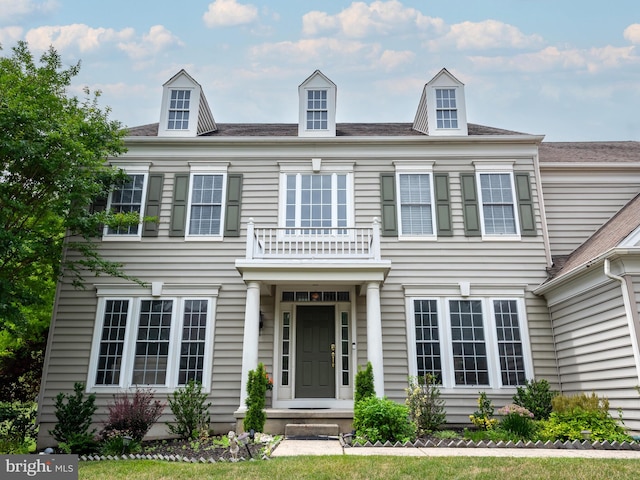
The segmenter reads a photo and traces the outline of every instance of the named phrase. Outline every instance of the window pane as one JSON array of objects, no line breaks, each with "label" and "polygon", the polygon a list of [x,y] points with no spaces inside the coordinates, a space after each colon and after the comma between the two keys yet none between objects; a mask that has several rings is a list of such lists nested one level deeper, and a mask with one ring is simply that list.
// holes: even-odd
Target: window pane
[{"label": "window pane", "polygon": [[516,234],[515,211],[514,199],[510,174],[480,174],[480,187],[483,209],[485,233],[497,235],[506,234]]},{"label": "window pane", "polygon": [[178,382],[181,385],[187,384],[190,379],[202,383],[203,379],[203,374],[206,328],[208,304],[208,300],[185,300],[183,323],[183,332],[181,346],[180,368]]},{"label": "window pane", "polygon": [[517,307],[517,302],[514,300],[494,300],[494,308],[498,342],[498,350],[501,368],[502,382],[503,385],[521,385],[525,383],[526,379],[526,375],[524,369],[524,363]]},{"label": "window pane", "polygon": [[190,90],[172,90],[169,103],[168,121],[167,128],[173,130],[181,130],[189,128]]},{"label": "window pane", "polygon": [[489,381],[486,353],[486,347],[484,341],[483,318],[481,302],[477,300],[453,300],[449,301],[451,325],[453,358],[454,362],[454,379],[456,385],[488,385]]},{"label": "window pane", "polygon": [[414,317],[416,333],[416,348],[417,354],[418,376],[423,376],[428,373],[435,375],[440,384],[442,380],[441,363],[438,323],[437,303],[436,300],[414,300]]},{"label": "window pane", "polygon": [[431,200],[431,178],[429,174],[399,174],[400,196],[400,210],[402,229],[402,233],[406,235],[429,235],[433,234],[433,224]]},{"label": "window pane", "polygon": [[166,379],[170,332],[171,328],[173,304],[172,300],[142,300],[140,310],[140,315],[132,380],[133,385],[165,385]]},{"label": "window pane", "polygon": [[[145,174],[128,175],[127,181],[123,184],[117,187],[111,194],[110,210],[115,213],[141,212],[142,205],[141,205],[143,193]],[[108,227],[108,235],[138,235],[139,224],[129,226],[117,227]]]},{"label": "window pane", "polygon": [[115,385],[119,384],[122,364],[122,357],[124,346],[124,340],[127,323],[127,315],[129,302],[126,300],[107,300],[105,303],[105,310],[96,377],[95,383],[98,385]]},{"label": "window pane", "polygon": [[218,235],[221,233],[222,197],[224,176],[220,174],[214,175],[193,175],[191,198],[189,230],[189,235]]}]

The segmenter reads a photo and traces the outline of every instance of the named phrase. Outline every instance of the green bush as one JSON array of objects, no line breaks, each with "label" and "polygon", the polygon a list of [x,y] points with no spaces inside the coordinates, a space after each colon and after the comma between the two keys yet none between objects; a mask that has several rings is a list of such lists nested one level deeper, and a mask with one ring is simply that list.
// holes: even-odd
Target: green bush
[{"label": "green bush", "polygon": [[418,434],[421,435],[432,432],[437,429],[446,422],[446,412],[444,407],[445,403],[440,397],[440,390],[437,383],[437,377],[428,373],[422,377],[409,377],[409,386],[406,390],[407,398],[405,403],[409,410],[410,419],[417,424]]},{"label": "green bush", "polygon": [[355,379],[355,386],[354,403],[358,403],[359,401],[376,395],[375,391],[373,370],[371,362],[367,362],[367,367],[363,370],[359,367]]},{"label": "green bush", "polygon": [[529,381],[528,379],[523,387],[517,387],[516,393],[513,397],[513,402],[525,408],[531,412],[536,420],[543,420],[548,418],[552,410],[552,400],[557,396],[557,392],[551,390],[548,381],[543,379],[539,380],[533,380]]},{"label": "green bush", "polygon": [[416,425],[409,418],[409,412],[407,407],[385,398],[378,398],[374,396],[368,396],[355,404],[353,425],[356,432],[357,439],[366,439],[373,443],[377,441],[383,442],[406,442],[416,437]]},{"label": "green bush", "polygon": [[499,428],[513,435],[520,440],[531,440],[534,438],[536,431],[536,425],[533,419],[533,414],[525,408],[518,405],[510,404],[498,410],[498,413],[503,416],[499,424]]},{"label": "green bush", "polygon": [[95,429],[88,431],[92,423],[92,418],[97,408],[95,404],[95,394],[90,394],[85,401],[84,394],[85,383],[75,382],[74,387],[74,394],[66,395],[61,392],[56,396],[55,409],[55,415],[58,420],[53,430],[48,431],[59,444],[59,448],[65,453],[76,453],[81,454],[93,452],[97,445],[93,437]]},{"label": "green bush", "polygon": [[157,400],[153,401],[153,393],[151,390],[137,389],[131,397],[128,393],[117,394],[113,396],[113,404],[108,406],[109,415],[101,434],[104,439],[109,437],[124,436],[128,436],[137,441],[140,442],[155,422],[157,421],[166,406]]},{"label": "green bush", "polygon": [[499,420],[493,418],[494,412],[494,407],[492,401],[487,397],[486,392],[480,392],[477,401],[478,409],[471,415],[469,417],[472,423],[481,430],[491,430],[497,426]]},{"label": "green bush", "polygon": [[191,380],[184,387],[175,391],[169,401],[170,407],[175,417],[175,425],[167,423],[168,430],[184,439],[195,439],[208,430],[210,419],[208,410],[212,403],[205,403],[207,399],[207,394],[202,392],[202,385],[198,382]]},{"label": "green bush", "polygon": [[584,411],[588,411],[608,413],[609,409],[609,402],[607,398],[600,398],[593,392],[589,395],[583,393],[576,395],[569,396],[563,395],[559,395],[552,400],[553,411],[560,413],[570,412],[570,413],[577,409]]},{"label": "green bush", "polygon": [[270,380],[263,364],[259,363],[257,369],[249,371],[248,376],[246,405],[247,403],[247,411],[243,423],[244,431],[264,432],[264,426],[266,422],[265,401],[266,392],[270,384]]},{"label": "green bush", "polygon": [[36,422],[37,404],[34,402],[16,402],[0,402],[0,454],[26,454],[35,449],[35,445],[37,430]]},{"label": "green bush", "polygon": [[99,453],[105,456],[109,455],[113,456],[117,456],[125,454],[132,454],[139,453],[142,449],[141,443],[132,438],[126,446],[125,444],[123,436],[116,435],[105,439],[100,445],[99,449]]}]

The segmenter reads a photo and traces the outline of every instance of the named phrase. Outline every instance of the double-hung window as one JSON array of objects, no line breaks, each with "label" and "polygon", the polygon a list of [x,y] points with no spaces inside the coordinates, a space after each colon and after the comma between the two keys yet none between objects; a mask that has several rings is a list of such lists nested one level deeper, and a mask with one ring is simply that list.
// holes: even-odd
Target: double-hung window
[{"label": "double-hung window", "polygon": [[170,95],[168,113],[168,117],[167,130],[189,130],[189,122],[191,98],[191,90],[180,90],[176,89],[170,91]]},{"label": "double-hung window", "polygon": [[436,121],[438,129],[458,129],[458,110],[456,100],[456,89],[438,88],[436,91]]},{"label": "double-hung window", "polygon": [[309,130],[328,130],[328,113],[327,90],[307,90],[307,97],[306,120],[306,128]]},{"label": "double-hung window", "polygon": [[104,232],[105,238],[111,237],[140,239],[142,230],[141,225],[146,197],[148,171],[148,167],[142,167],[138,169],[134,168],[126,168],[127,178],[123,183],[116,186],[114,190],[110,193],[107,205],[107,209],[113,213],[138,213],[139,222],[132,225],[120,226],[106,226]]},{"label": "double-hung window", "polygon": [[428,373],[432,373],[445,388],[468,387],[484,387],[493,388],[514,387],[524,384],[531,372],[527,341],[526,326],[521,299],[513,298],[412,298],[408,302],[410,313],[407,325],[413,359],[410,363],[410,374],[422,376]]},{"label": "double-hung window", "polygon": [[209,288],[202,297],[191,297],[169,296],[158,298],[130,296],[100,296],[92,359],[87,385],[94,389],[128,388],[134,386],[148,386],[169,391],[192,380],[200,382],[208,388],[211,366],[214,313],[217,288]]},{"label": "double-hung window", "polygon": [[397,176],[399,199],[398,203],[400,223],[400,236],[415,236],[419,237],[434,236],[434,208],[432,175],[429,173],[400,172]]},{"label": "double-hung window", "polygon": [[512,236],[518,235],[518,224],[516,216],[516,208],[513,179],[512,173],[500,172],[480,172],[478,178],[481,207],[481,216],[485,235],[492,236],[499,236],[503,235]]},{"label": "double-hung window", "polygon": [[223,171],[201,167],[197,169],[192,169],[190,181],[188,213],[187,214],[187,238],[195,239],[200,238],[221,238],[223,233],[224,211],[224,202],[226,191],[226,173]]}]

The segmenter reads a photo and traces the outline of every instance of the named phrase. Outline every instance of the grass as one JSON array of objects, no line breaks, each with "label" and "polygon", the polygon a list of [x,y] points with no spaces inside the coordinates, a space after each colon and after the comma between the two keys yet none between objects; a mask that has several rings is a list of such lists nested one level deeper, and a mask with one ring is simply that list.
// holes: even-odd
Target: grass
[{"label": "grass", "polygon": [[423,478],[438,479],[484,479],[491,480],[527,478],[527,480],[546,479],[588,480],[637,479],[638,462],[634,459],[537,458],[455,457],[401,457],[379,456],[345,456],[275,458],[268,461],[204,464],[173,463],[153,460],[80,462],[78,479],[105,480],[165,480],[250,478],[254,480],[267,479],[271,480],[286,479],[317,479],[382,480]]}]

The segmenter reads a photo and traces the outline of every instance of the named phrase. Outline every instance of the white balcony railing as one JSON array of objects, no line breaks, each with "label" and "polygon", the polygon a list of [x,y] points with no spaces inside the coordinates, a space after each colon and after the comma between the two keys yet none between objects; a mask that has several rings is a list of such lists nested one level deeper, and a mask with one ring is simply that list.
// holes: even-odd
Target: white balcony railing
[{"label": "white balcony railing", "polygon": [[251,218],[247,226],[247,237],[246,260],[285,259],[380,260],[380,224],[378,219],[374,218],[372,226],[365,228],[269,228],[257,227]]}]

